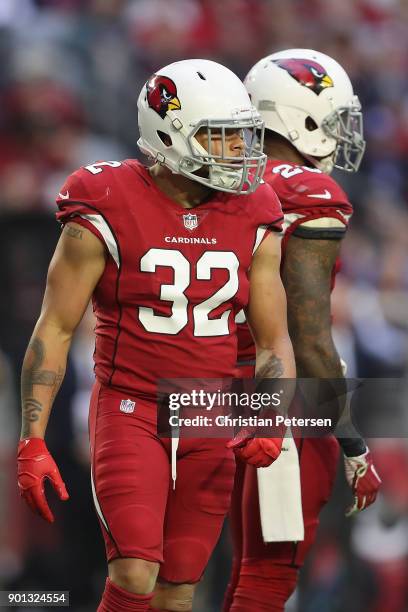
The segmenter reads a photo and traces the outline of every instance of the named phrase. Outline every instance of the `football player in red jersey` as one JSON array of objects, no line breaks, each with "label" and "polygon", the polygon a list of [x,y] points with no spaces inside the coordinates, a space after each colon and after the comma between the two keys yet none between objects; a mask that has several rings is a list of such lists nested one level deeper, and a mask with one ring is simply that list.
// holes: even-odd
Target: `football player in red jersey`
[{"label": "football player in red jersey", "polygon": [[[346,194],[330,176],[333,166],[351,173],[358,170],[364,151],[361,107],[347,74],[335,60],[321,53],[303,49],[291,49],[262,58],[251,70],[244,81],[251,99],[265,121],[265,149],[268,159],[264,180],[272,185],[281,201],[284,214],[284,229],[281,272],[288,299],[288,321],[299,377],[337,379],[343,378],[342,366],[331,335],[330,294],[333,287],[341,240],[346,231],[352,208]],[[296,447],[286,440],[285,451],[276,463],[261,474],[256,469],[238,462],[231,514],[234,554],[233,571],[224,604],[224,612],[274,612],[283,611],[285,603],[295,588],[299,569],[315,538],[320,510],[330,497],[335,476],[340,448],[343,454],[346,477],[353,494],[354,502],[347,515],[362,510],[375,501],[380,482],[365,441],[355,435],[351,438],[328,437],[296,440]],[[255,349],[247,326],[239,325],[239,362],[243,376],[251,376]],[[296,455],[297,473],[289,458],[291,447]]]},{"label": "football player in red jersey", "polygon": [[[96,317],[95,384],[92,392],[89,421],[94,501],[106,545],[109,573],[99,612],[120,612],[130,610],[191,610],[194,587],[200,578],[220,532],[229,504],[235,468],[234,453],[254,465],[268,465],[279,455],[282,439],[235,438],[227,447],[225,439],[182,438],[177,449],[174,441],[157,436],[157,381],[162,378],[229,378],[234,374],[237,347],[235,315],[245,306],[257,345],[257,370],[265,377],[295,377],[294,359],[286,323],[286,300],[279,273],[282,212],[274,190],[260,181],[267,158],[257,146],[257,133],[264,125],[239,78],[221,65],[205,60],[184,60],[161,69],[144,85],[138,101],[139,147],[156,162],[149,170],[136,160],[97,162],[72,173],[59,192],[57,217],[64,227],[50,266],[42,311],[26,354],[22,376],[22,403],[23,425],[18,454],[18,487],[31,508],[48,521],[54,520],[44,495],[44,478],[48,478],[63,501],[69,495],[44,441],[49,412],[62,380],[72,336],[91,298]],[[177,455],[177,485],[172,485]],[[264,319],[265,303],[272,315]]]}]

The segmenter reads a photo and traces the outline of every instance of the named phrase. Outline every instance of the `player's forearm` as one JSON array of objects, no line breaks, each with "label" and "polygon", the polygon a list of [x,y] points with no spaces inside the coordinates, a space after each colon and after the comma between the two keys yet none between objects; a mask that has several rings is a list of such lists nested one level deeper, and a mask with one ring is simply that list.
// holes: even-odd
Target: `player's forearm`
[{"label": "player's forearm", "polygon": [[325,378],[329,379],[342,378],[343,374],[340,359],[336,349],[330,332],[323,335],[325,336],[316,336],[312,338],[308,337],[305,343],[305,334],[298,332],[293,340],[293,347],[295,355],[297,373],[299,378]]},{"label": "player's forearm", "polygon": [[284,336],[275,341],[273,346],[268,347],[256,345],[256,364],[255,375],[257,379],[261,380],[269,378],[296,378],[296,370],[293,349],[289,336]]},{"label": "player's forearm", "polygon": [[[281,397],[281,401],[279,411],[284,414],[287,414],[295,391],[295,386],[296,370],[292,344],[288,335],[275,339],[274,345],[269,347],[256,345],[256,365],[255,376],[257,380],[257,392],[265,392],[271,394],[277,391],[271,387],[271,379],[289,379],[285,384],[284,393]],[[279,389],[280,394],[282,389]]]},{"label": "player's forearm", "polygon": [[[343,374],[340,360],[331,335],[330,329],[323,331],[312,338],[306,335],[306,330],[297,329],[293,344],[295,355],[298,378],[314,379],[318,385],[318,392],[319,402],[327,413],[320,416],[330,416],[335,423],[345,416],[347,393],[347,386]],[[312,412],[316,408],[315,404],[316,398],[310,399]],[[305,390],[309,388],[307,384]],[[309,398],[306,398],[308,404]]]},{"label": "player's forearm", "polygon": [[44,437],[52,405],[64,378],[68,353],[71,342],[72,334],[61,329],[56,325],[40,319],[37,324],[27,349],[22,367],[21,382],[22,423],[21,438],[34,437]]},{"label": "player's forearm", "polygon": [[344,453],[348,456],[358,456],[365,452],[366,446],[365,441],[360,436],[353,425],[347,400],[347,384],[344,378],[341,362],[330,333],[321,336],[317,336],[306,344],[294,341],[294,347],[297,370],[299,378],[310,378],[330,380],[330,384],[321,386],[321,401],[327,411],[331,406],[330,416],[337,421],[336,435]]}]

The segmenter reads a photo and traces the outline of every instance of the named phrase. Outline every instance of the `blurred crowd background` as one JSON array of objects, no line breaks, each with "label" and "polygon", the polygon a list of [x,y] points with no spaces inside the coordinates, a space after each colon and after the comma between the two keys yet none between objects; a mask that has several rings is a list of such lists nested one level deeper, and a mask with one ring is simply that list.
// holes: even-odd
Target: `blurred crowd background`
[{"label": "blurred crowd background", "polygon": [[[0,5],[0,428],[0,589],[70,589],[73,609],[77,612],[95,611],[106,571],[103,548],[90,497],[87,440],[87,403],[92,382],[93,322],[90,314],[76,335],[65,382],[50,421],[47,441],[56,458],[71,495],[69,504],[53,503],[58,521],[51,527],[29,513],[17,497],[15,479],[15,450],[19,424],[17,378],[24,351],[40,308],[48,262],[60,232],[55,220],[55,196],[65,177],[79,166],[101,159],[112,160],[138,156],[136,100],[144,81],[158,68],[177,59],[200,57],[218,60],[242,77],[261,56],[288,47],[314,48],[334,56],[347,70],[363,105],[367,152],[358,176],[338,175],[356,210],[343,250],[343,267],[334,294],[335,339],[352,376],[408,378],[408,3],[403,0],[116,0],[1,0]],[[356,520],[346,522],[343,511],[350,500],[341,470],[333,499],[325,511],[317,545],[303,573],[300,587],[288,607],[291,612],[400,612],[408,611],[408,450],[405,438],[372,440],[371,444],[384,484],[380,501]],[[217,612],[227,578],[230,553],[227,529],[197,594],[196,612]],[[398,422],[405,418],[407,393],[400,392],[390,399],[389,409]]]}]

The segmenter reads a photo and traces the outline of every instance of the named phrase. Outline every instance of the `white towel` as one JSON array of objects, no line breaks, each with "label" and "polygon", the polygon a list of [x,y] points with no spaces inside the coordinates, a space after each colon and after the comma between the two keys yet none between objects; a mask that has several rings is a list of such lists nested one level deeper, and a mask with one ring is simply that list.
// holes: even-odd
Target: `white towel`
[{"label": "white towel", "polygon": [[270,467],[257,469],[260,512],[261,524],[264,542],[300,541],[304,540],[304,526],[302,509],[299,459],[296,445],[292,436],[285,438],[282,451],[277,460]]}]

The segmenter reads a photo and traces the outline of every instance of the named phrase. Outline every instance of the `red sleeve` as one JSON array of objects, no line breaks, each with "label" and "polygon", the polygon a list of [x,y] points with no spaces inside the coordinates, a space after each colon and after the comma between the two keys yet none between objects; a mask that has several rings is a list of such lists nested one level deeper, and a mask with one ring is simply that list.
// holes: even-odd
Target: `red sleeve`
[{"label": "red sleeve", "polygon": [[249,204],[256,227],[262,227],[266,228],[268,232],[272,231],[281,232],[284,218],[280,201],[275,191],[270,185],[263,183],[258,188],[254,195],[257,197]]},{"label": "red sleeve", "polygon": [[254,202],[250,204],[255,226],[255,240],[253,250],[253,254],[268,235],[272,232],[282,232],[284,218],[280,202],[274,190],[269,185],[264,184],[257,189],[260,191],[258,199]]},{"label": "red sleeve", "polygon": [[307,221],[327,218],[336,219],[346,228],[353,211],[352,207],[346,194],[333,178],[317,169],[277,160],[269,160],[264,178],[276,191],[282,203],[282,207],[285,217],[285,224],[299,226]]},{"label": "red sleeve", "polygon": [[109,170],[103,173],[95,175],[88,172],[85,168],[81,168],[69,176],[59,191],[56,202],[59,209],[56,215],[57,221],[63,225],[69,221],[73,221],[81,225],[93,233],[104,245],[116,263],[120,265],[120,258],[118,242],[111,225],[113,206],[110,195],[111,190],[108,185],[109,179]]},{"label": "red sleeve", "polygon": [[63,224],[74,217],[83,214],[90,214],[101,213],[106,206],[107,198],[109,191],[103,176],[92,176],[85,168],[81,168],[69,176],[59,191],[56,201],[59,210],[56,214],[57,220]]}]

